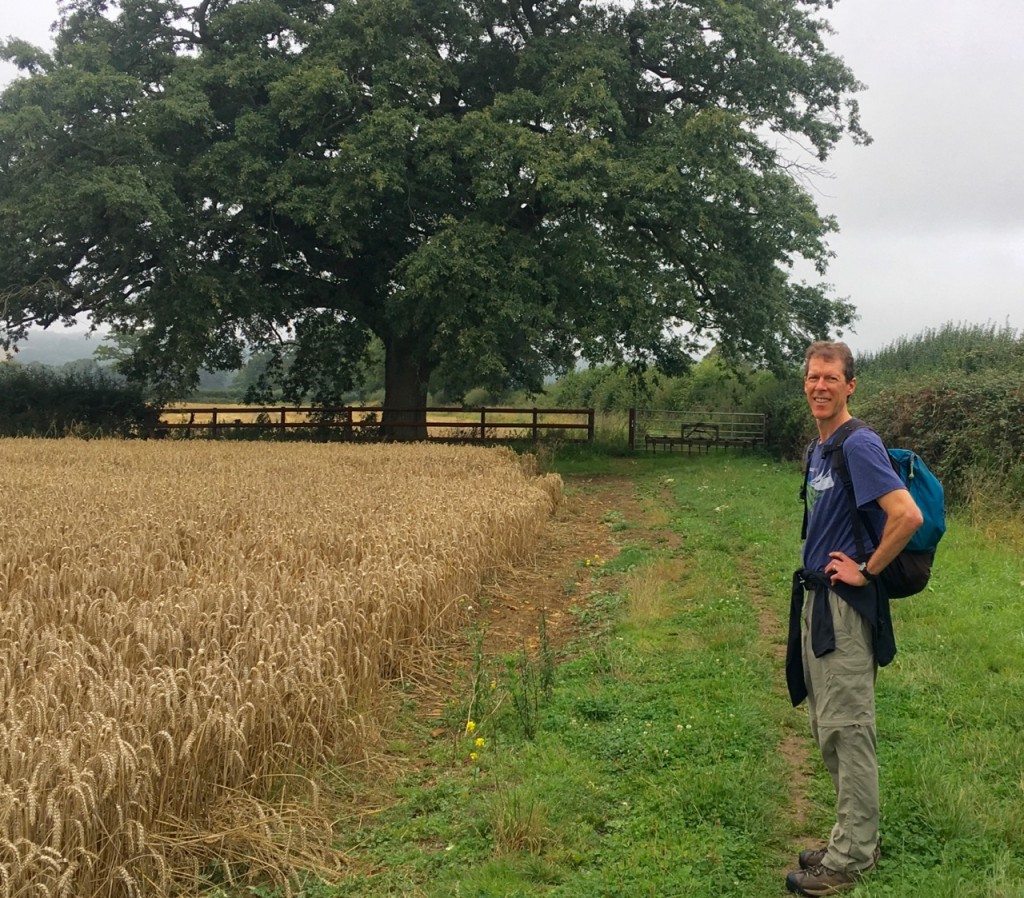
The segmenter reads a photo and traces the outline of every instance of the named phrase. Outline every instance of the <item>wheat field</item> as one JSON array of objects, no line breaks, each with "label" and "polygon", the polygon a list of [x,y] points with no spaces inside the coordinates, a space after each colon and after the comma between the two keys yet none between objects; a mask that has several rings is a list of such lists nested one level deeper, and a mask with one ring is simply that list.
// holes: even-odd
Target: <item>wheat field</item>
[{"label": "wheat field", "polygon": [[0,896],[167,896],[195,888],[211,868],[286,871],[288,858],[302,858],[313,829],[331,831],[330,815],[319,814],[315,770],[356,760],[367,747],[380,690],[469,623],[469,605],[485,578],[531,552],[562,492],[558,476],[539,476],[508,450],[436,445],[374,446],[196,442],[138,442],[12,439],[0,445]]}]

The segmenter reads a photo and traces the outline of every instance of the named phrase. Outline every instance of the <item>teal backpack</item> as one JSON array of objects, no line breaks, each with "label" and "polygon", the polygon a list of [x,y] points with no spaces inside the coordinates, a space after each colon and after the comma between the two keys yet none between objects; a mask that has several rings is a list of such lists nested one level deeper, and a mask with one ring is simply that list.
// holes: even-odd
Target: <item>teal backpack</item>
[{"label": "teal backpack", "polygon": [[[928,584],[937,547],[946,529],[944,495],[942,484],[917,454],[908,449],[887,448],[892,467],[908,490],[923,515],[924,521],[901,553],[880,575],[890,598],[901,598],[921,592]],[[832,462],[832,469],[843,483],[849,503],[859,562],[867,559],[865,535],[870,536],[872,543],[877,546],[879,538],[869,520],[857,507],[852,482],[842,449],[846,439],[853,431],[870,426],[859,419],[853,418],[841,425],[826,452],[826,456],[839,453]],[[807,519],[806,486],[812,443],[807,452],[801,493],[805,508],[802,538],[806,538]]]}]

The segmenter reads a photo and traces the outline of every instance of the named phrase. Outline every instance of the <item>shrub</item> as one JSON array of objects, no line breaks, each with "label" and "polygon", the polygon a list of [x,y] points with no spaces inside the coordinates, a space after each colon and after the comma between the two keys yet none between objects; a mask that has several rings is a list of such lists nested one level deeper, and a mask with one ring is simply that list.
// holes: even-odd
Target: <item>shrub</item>
[{"label": "shrub", "polygon": [[797,372],[792,377],[767,380],[750,395],[748,411],[765,414],[765,444],[767,449],[781,458],[801,458],[808,443],[815,433],[813,421],[809,413],[802,386],[802,379]]},{"label": "shrub", "polygon": [[547,405],[554,407],[591,407],[600,412],[623,411],[635,405],[648,403],[653,375],[647,375],[640,381],[624,367],[596,366],[571,372],[547,389]]},{"label": "shrub", "polygon": [[146,402],[140,388],[121,381],[99,368],[74,368],[58,370],[44,366],[9,363],[0,366],[0,436],[132,436],[146,433],[159,419],[159,410]]},{"label": "shrub", "polygon": [[950,499],[961,502],[968,498],[968,484],[978,481],[977,473],[982,470],[995,491],[1017,490],[1017,502],[1024,500],[1021,472],[1024,455],[1024,371],[986,369],[977,374],[943,375],[881,391],[867,400],[860,416],[870,421],[890,445],[901,445],[916,450],[942,480]]}]

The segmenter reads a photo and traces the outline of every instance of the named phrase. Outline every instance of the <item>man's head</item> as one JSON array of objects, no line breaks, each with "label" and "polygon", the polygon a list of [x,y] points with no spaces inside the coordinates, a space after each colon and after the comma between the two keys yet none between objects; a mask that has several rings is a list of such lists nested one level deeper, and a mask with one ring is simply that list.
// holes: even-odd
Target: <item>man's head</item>
[{"label": "man's head", "polygon": [[855,388],[854,365],[852,353],[846,343],[819,341],[809,346],[805,355],[804,388],[806,398],[823,438],[849,417],[847,403]]},{"label": "man's head", "polygon": [[853,354],[845,342],[821,341],[813,342],[806,351],[804,371],[805,377],[808,372],[812,359],[819,358],[829,362],[838,361],[842,366],[842,370],[846,380],[851,381],[855,380],[855,371]]}]

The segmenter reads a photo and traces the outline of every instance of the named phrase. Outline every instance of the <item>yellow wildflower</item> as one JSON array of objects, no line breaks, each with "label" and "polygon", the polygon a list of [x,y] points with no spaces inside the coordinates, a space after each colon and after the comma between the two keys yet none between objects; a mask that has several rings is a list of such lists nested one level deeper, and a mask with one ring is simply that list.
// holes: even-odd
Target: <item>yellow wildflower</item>
[{"label": "yellow wildflower", "polygon": [[482,736],[475,739],[474,745],[478,748],[483,748],[485,745],[485,740]]},{"label": "yellow wildflower", "polygon": [[473,720],[469,720],[466,725],[466,733],[471,735],[476,729],[476,724]]}]

